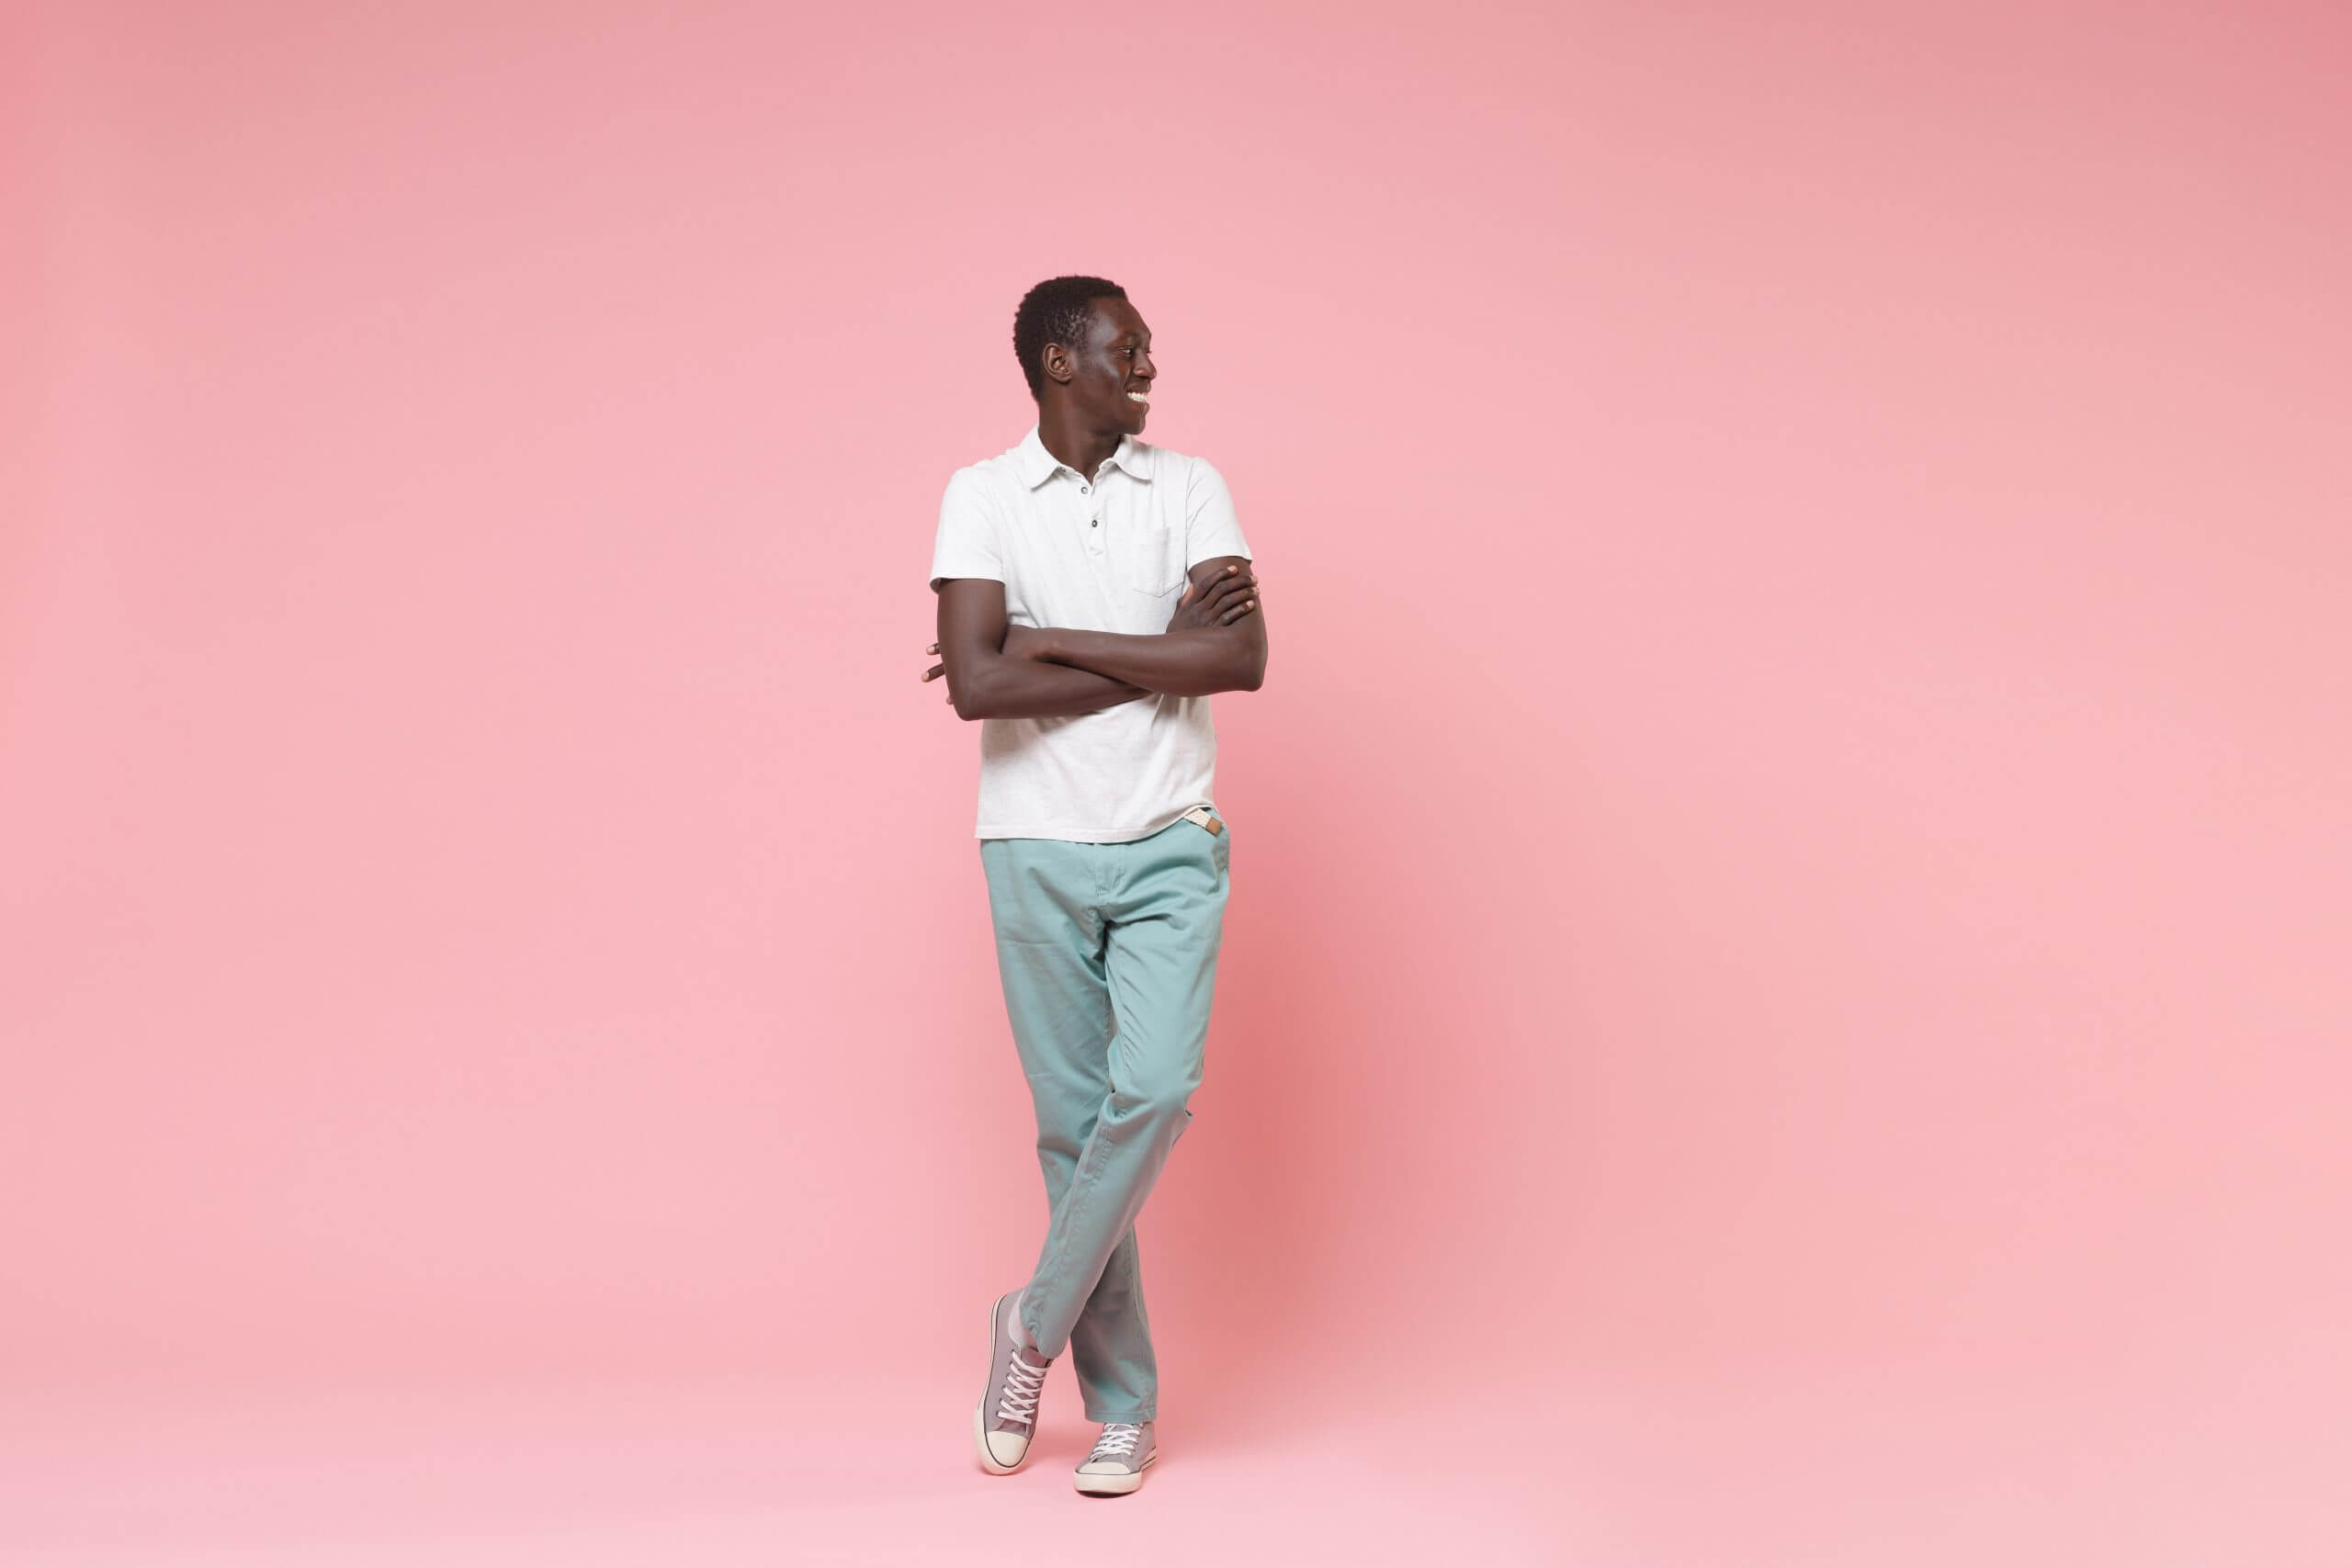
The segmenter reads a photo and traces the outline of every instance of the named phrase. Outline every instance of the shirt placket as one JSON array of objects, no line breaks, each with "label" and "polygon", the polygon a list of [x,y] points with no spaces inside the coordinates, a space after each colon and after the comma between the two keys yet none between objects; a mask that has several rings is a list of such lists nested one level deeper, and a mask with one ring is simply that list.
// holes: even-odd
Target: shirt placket
[{"label": "shirt placket", "polygon": [[1088,525],[1085,532],[1086,548],[1091,561],[1099,570],[1106,559],[1102,502],[1102,487],[1099,474],[1092,481],[1080,478],[1080,488],[1081,509]]}]

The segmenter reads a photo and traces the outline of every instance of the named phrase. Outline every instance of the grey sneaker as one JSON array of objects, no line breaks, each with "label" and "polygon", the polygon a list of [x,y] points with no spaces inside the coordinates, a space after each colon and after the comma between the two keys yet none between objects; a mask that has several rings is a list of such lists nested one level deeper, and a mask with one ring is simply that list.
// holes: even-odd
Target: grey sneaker
[{"label": "grey sneaker", "polygon": [[989,1314],[990,1366],[982,1398],[975,1411],[975,1437],[980,1465],[991,1474],[1010,1474],[1023,1464],[1035,1434],[1038,1397],[1050,1360],[1025,1346],[1017,1346],[1012,1337],[1008,1305],[1014,1292],[1007,1292],[995,1300]]},{"label": "grey sneaker", "polygon": [[1107,1422],[1089,1458],[1079,1465],[1073,1481],[1078,1492],[1095,1495],[1115,1495],[1132,1492],[1141,1485],[1144,1469],[1156,1458],[1155,1423],[1148,1421],[1141,1423]]}]

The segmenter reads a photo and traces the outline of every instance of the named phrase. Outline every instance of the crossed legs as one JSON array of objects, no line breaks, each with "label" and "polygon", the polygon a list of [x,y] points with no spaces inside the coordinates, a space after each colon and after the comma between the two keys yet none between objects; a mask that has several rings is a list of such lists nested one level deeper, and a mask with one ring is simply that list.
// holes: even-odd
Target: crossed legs
[{"label": "crossed legs", "polygon": [[1229,874],[1224,838],[1183,819],[1148,839],[1110,845],[1036,839],[981,840],[1008,1016],[1036,1111],[1037,1150],[1048,1198],[1049,1224],[1034,1273],[1020,1300],[1021,1322],[1042,1355],[1057,1356],[1069,1346],[1090,1420],[1141,1422],[1157,1418],[1157,1371],[1140,1278],[1136,1221],[1175,1144],[1193,1120],[1187,1101],[1199,1084]]}]

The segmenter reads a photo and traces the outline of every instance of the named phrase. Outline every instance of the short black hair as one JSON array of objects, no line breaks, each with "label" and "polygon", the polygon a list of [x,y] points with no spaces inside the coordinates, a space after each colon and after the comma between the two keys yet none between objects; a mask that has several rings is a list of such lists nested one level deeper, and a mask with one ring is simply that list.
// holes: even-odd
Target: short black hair
[{"label": "short black hair", "polygon": [[1012,342],[1034,400],[1042,401],[1042,351],[1049,343],[1081,345],[1092,314],[1091,301],[1100,297],[1126,298],[1124,288],[1103,277],[1080,275],[1058,276],[1035,284],[1023,298],[1016,310]]}]

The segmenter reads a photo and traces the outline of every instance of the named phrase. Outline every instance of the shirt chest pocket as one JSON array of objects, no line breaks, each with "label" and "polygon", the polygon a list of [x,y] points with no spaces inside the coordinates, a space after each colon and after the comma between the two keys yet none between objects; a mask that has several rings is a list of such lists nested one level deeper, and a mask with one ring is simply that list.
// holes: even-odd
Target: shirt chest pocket
[{"label": "shirt chest pocket", "polygon": [[1185,580],[1182,533],[1168,524],[1138,521],[1128,538],[1120,570],[1122,582],[1133,592],[1158,598],[1173,595]]}]

